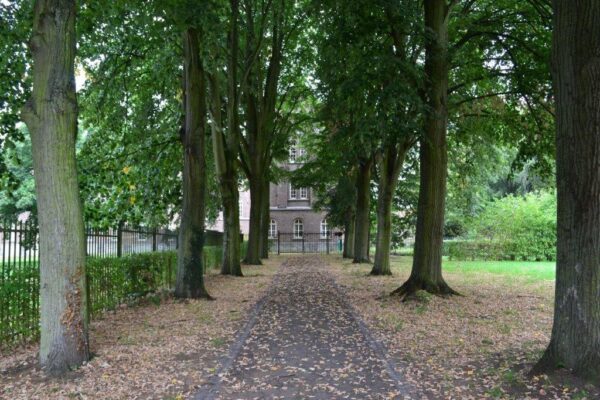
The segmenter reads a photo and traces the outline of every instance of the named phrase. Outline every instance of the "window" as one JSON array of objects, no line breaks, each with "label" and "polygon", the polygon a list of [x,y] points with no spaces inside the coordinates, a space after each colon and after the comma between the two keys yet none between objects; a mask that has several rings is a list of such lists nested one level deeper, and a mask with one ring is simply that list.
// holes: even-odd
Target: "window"
[{"label": "window", "polygon": [[295,163],[298,153],[296,141],[295,140],[291,142],[291,143],[289,151],[289,162],[291,163]]},{"label": "window", "polygon": [[303,237],[303,223],[302,219],[298,219],[300,218],[294,220],[294,239],[302,239]]},{"label": "window", "polygon": [[296,200],[298,197],[298,189],[294,187],[290,183],[290,188],[289,199],[292,200]]},{"label": "window", "polygon": [[326,239],[330,237],[330,233],[328,228],[328,224],[326,219],[325,219],[321,221],[320,228],[320,235],[321,239]]},{"label": "window", "polygon": [[292,140],[290,144],[289,153],[289,162],[292,163],[300,162],[302,161],[298,159],[302,159],[305,155],[306,153],[305,149],[301,148],[298,144],[296,140]]},{"label": "window", "polygon": [[308,188],[304,187],[299,189],[300,193],[300,199],[308,199]]},{"label": "window", "polygon": [[273,219],[270,220],[268,235],[269,233],[269,238],[276,238],[277,236],[277,222]]}]

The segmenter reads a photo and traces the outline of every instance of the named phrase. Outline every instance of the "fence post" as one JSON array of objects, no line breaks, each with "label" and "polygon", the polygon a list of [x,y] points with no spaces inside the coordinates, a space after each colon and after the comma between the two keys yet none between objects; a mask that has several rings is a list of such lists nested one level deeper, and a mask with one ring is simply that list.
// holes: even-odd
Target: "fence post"
[{"label": "fence post", "polygon": [[155,227],[152,232],[153,237],[152,238],[152,251],[155,252],[157,251],[157,230]]},{"label": "fence post", "polygon": [[302,235],[302,253],[305,253],[305,237],[303,232]]},{"label": "fence post", "polygon": [[277,235],[277,254],[280,255],[280,233],[278,230]]},{"label": "fence post", "polygon": [[326,235],[326,252],[329,256],[330,252],[330,238],[327,232]]},{"label": "fence post", "polygon": [[123,224],[119,223],[117,229],[117,257],[122,257],[123,238],[122,233],[122,225]]}]

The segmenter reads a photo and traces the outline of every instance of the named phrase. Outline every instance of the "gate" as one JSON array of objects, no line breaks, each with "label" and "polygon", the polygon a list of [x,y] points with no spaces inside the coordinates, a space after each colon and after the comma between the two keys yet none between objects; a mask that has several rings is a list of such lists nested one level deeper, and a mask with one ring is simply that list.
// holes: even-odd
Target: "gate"
[{"label": "gate", "polygon": [[320,233],[304,233],[300,236],[290,233],[286,233],[278,232],[277,237],[269,239],[269,252],[280,254],[289,253],[310,253],[325,254],[342,253],[342,235],[333,235],[330,233],[323,235]]}]

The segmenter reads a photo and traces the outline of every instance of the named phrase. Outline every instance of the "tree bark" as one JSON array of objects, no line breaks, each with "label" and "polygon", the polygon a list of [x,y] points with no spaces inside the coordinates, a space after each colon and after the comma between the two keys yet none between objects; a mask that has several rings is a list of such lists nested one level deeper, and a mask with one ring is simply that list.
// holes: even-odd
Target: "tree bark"
[{"label": "tree bark", "polygon": [[410,146],[410,142],[406,141],[397,146],[389,146],[384,152],[379,163],[379,180],[377,214],[377,226],[376,249],[374,264],[370,275],[391,275],[390,260],[390,250],[392,230],[392,203],[394,194],[401,169],[407,152]]},{"label": "tree bark", "polygon": [[424,134],[420,142],[420,184],[413,264],[409,280],[392,293],[404,297],[421,289],[434,294],[443,295],[457,294],[446,283],[442,276],[442,252],[447,173],[447,144],[446,139],[448,112],[447,107],[448,77],[448,19],[450,10],[446,0],[424,0],[426,45],[425,70],[427,78],[427,101],[429,110],[426,116],[424,126]]},{"label": "tree bark", "polygon": [[361,160],[358,170],[357,179],[357,195],[354,240],[354,263],[366,263],[370,262],[369,253],[370,210],[370,186],[373,158]]},{"label": "tree bark", "polygon": [[261,241],[260,242],[261,258],[267,259],[269,255],[269,237],[270,215],[270,182],[268,178],[265,178],[265,182],[263,186],[262,211]]},{"label": "tree bark", "polygon": [[600,59],[597,52],[600,47],[600,3],[594,0],[574,2],[563,0],[554,0],[553,66],[554,88],[556,100],[556,143],[557,153],[556,162],[558,213],[557,218],[557,266],[554,321],[550,343],[544,355],[534,369],[534,373],[565,367],[600,385],[600,85]]},{"label": "tree bark", "polygon": [[250,186],[251,207],[250,211],[249,230],[249,234],[247,250],[244,262],[250,265],[261,265],[261,238],[263,222],[262,218],[263,208],[263,197],[264,193],[263,184],[263,178],[260,176],[254,176],[254,174],[248,175]]},{"label": "tree bark", "polygon": [[41,338],[39,355],[41,365],[49,374],[60,374],[80,365],[89,358],[85,258],[86,248],[83,215],[78,183],[75,151],[78,109],[75,87],[74,64],[76,49],[75,21],[76,17],[76,2],[72,0],[39,0],[35,2],[33,26],[30,48],[33,58],[33,92],[23,110],[22,116],[31,134],[37,200],[40,241],[40,322]]},{"label": "tree bark", "polygon": [[184,64],[184,105],[185,123],[182,141],[184,153],[183,182],[183,199],[180,230],[175,295],[181,298],[210,298],[204,284],[203,252],[205,220],[206,169],[205,148],[206,87],[204,79],[204,73],[200,59],[198,33],[195,29],[189,28],[183,34]]},{"label": "tree bark", "polygon": [[354,259],[354,243],[355,237],[354,239],[355,225],[355,216],[354,212],[349,212],[348,217],[345,224],[344,233],[343,254],[343,258]]},{"label": "tree bark", "polygon": [[223,213],[224,217],[223,257],[221,269],[221,274],[226,275],[243,276],[240,261],[240,233],[239,210],[239,194],[237,184],[237,177],[234,175],[229,175],[222,180]]}]

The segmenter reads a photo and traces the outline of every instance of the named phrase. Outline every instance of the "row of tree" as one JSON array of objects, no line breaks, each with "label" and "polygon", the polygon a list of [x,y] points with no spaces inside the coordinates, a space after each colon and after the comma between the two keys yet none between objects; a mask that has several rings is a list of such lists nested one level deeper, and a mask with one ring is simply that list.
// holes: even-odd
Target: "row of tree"
[{"label": "row of tree", "polygon": [[[292,59],[302,40],[301,29],[309,3],[300,1],[258,0],[196,2],[184,0],[139,2],[123,0],[103,6],[89,2],[78,7],[75,1],[36,1],[32,10],[25,0],[2,5],[13,22],[4,52],[18,60],[9,70],[17,74],[2,81],[16,96],[4,99],[5,148],[21,142],[21,129],[15,129],[19,107],[32,139],[33,168],[35,172],[37,213],[40,231],[41,309],[41,335],[40,362],[50,372],[62,372],[89,358],[86,313],[84,214],[100,224],[111,219],[149,221],[142,215],[144,208],[154,211],[152,217],[168,213],[180,215],[180,239],[175,295],[180,297],[211,298],[204,286],[202,259],[207,203],[214,205],[207,210],[223,209],[224,229],[222,273],[241,276],[239,209],[239,189],[242,171],[249,183],[252,201],[250,234],[246,263],[258,265],[267,254],[268,196],[271,163],[287,144],[289,133],[297,123],[304,84],[300,72],[303,64]],[[85,75],[86,83],[77,97],[76,81]],[[78,142],[78,122],[84,123],[84,140]],[[22,45],[30,35],[28,52]],[[81,202],[80,180],[86,208]]]},{"label": "row of tree", "polygon": [[[115,202],[113,206],[127,208],[138,201],[162,204],[162,210],[182,215],[176,293],[180,297],[210,297],[203,284],[202,249],[208,192],[218,194],[226,223],[222,274],[241,275],[239,232],[240,169],[249,183],[252,201],[249,246],[246,262],[256,264],[267,255],[268,189],[273,173],[272,163],[282,156],[291,132],[304,122],[303,112],[318,112],[320,130],[311,130],[305,139],[315,155],[294,179],[314,182],[330,210],[331,222],[345,228],[344,255],[358,262],[369,261],[371,197],[376,196],[377,232],[373,274],[389,274],[393,198],[404,179],[405,161],[418,159],[419,187],[413,269],[409,280],[394,293],[404,298],[420,289],[443,295],[456,293],[443,281],[441,265],[448,163],[448,132],[453,133],[453,141],[468,146],[483,129],[494,142],[518,144],[519,161],[534,160],[542,166],[551,157],[554,108],[557,120],[558,264],[555,320],[551,343],[539,367],[566,366],[595,379],[599,379],[600,263],[600,216],[598,158],[600,143],[596,108],[600,94],[593,84],[600,72],[594,51],[600,40],[593,28],[600,20],[600,7],[592,0],[571,3],[555,0],[553,9],[547,1],[425,0],[423,8],[411,1],[344,1],[214,0],[203,3],[183,0],[137,2],[118,0],[105,7],[87,2],[78,9],[75,0],[37,0],[30,15],[22,3],[7,14],[22,32],[30,32],[29,54],[13,40],[1,50],[14,55],[10,67],[24,74],[2,80],[12,98],[3,102],[6,136],[15,136],[15,106],[29,95],[21,116],[31,133],[40,231],[42,306],[40,361],[51,372],[63,371],[89,358],[85,296],[85,248],[76,155],[78,119],[95,131],[82,151],[91,153],[88,175],[106,168],[114,175],[103,180],[83,180],[83,189],[101,210],[115,192],[131,191],[127,204]],[[82,91],[81,112],[77,102],[75,72],[78,40],[81,61],[90,82]],[[137,152],[140,165],[125,165],[115,180],[115,160],[98,156],[118,154],[129,160]],[[547,66],[554,15],[554,105]],[[139,169],[136,183],[144,181],[145,199],[136,200],[137,187],[129,179],[132,168]],[[164,182],[181,182],[181,196]]]}]

